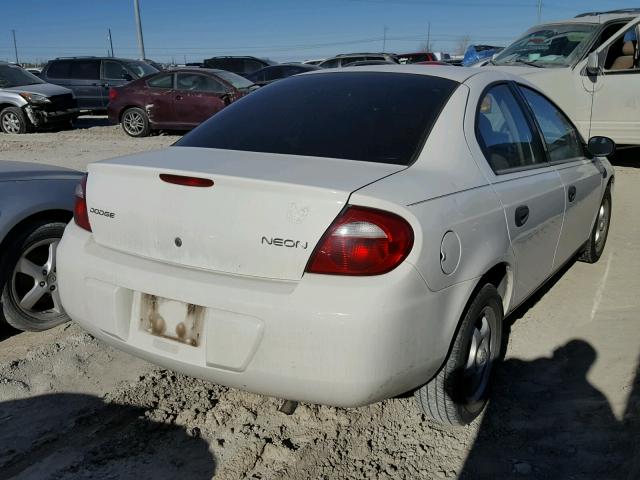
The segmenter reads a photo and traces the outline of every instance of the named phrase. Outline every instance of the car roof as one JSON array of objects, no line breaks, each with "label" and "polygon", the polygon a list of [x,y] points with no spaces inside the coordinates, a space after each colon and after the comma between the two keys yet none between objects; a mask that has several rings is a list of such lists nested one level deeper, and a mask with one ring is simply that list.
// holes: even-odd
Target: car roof
[{"label": "car roof", "polygon": [[[436,69],[426,68],[422,65],[408,64],[391,64],[387,65],[373,65],[351,67],[349,66],[338,69],[324,69],[314,70],[301,75],[317,75],[348,72],[383,72],[413,74],[442,77],[459,83],[463,83],[469,78],[482,72],[484,69],[453,66],[442,66]],[[504,78],[510,78],[506,73]]]},{"label": "car roof", "polygon": [[550,22],[532,27],[535,28],[544,25],[573,24],[603,24],[609,22],[609,21],[620,20],[630,21],[639,16],[640,14],[628,13],[611,13],[593,14],[589,13],[587,14],[583,14],[576,17],[564,20]]},{"label": "car roof", "polygon": [[108,60],[129,62],[133,62],[138,61],[146,63],[145,60],[126,58],[117,57],[99,56],[79,56],[75,57],[58,57],[49,61],[75,61],[98,60]]}]

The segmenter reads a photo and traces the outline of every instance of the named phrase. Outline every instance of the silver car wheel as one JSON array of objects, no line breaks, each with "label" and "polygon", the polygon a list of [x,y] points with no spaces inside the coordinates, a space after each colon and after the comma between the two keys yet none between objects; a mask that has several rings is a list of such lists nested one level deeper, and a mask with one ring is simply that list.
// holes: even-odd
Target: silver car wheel
[{"label": "silver car wheel", "polygon": [[123,127],[130,135],[135,136],[141,134],[144,129],[145,122],[144,119],[140,113],[135,111],[128,111],[123,115],[122,122]]},{"label": "silver car wheel", "polygon": [[38,320],[48,320],[54,317],[59,317],[64,311],[61,304],[57,280],[56,263],[56,254],[59,238],[42,240],[29,247],[20,257],[12,274],[11,287],[13,296],[16,301],[16,306],[24,313]]},{"label": "silver car wheel", "polygon": [[495,322],[495,315],[491,308],[485,307],[480,317],[476,322],[471,332],[471,336],[469,350],[463,374],[465,389],[465,396],[470,403],[478,401],[483,395],[488,384],[494,355],[493,349],[495,348],[491,340],[492,334],[492,329],[491,325]]},{"label": "silver car wheel", "polygon": [[2,130],[8,133],[16,134],[20,132],[21,126],[20,120],[16,114],[12,112],[6,112],[2,117]]}]

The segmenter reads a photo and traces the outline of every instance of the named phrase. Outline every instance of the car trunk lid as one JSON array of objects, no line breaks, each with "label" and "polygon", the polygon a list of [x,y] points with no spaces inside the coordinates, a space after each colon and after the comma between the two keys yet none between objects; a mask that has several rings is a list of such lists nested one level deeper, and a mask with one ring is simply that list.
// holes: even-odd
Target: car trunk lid
[{"label": "car trunk lid", "polygon": [[[119,158],[90,165],[87,198],[94,238],[98,244],[134,255],[183,266],[225,273],[288,280],[300,279],[316,243],[347,202],[351,192],[405,168],[404,166],[345,160],[187,147],[173,147],[166,150]],[[161,180],[160,174],[179,175],[214,180],[211,187],[193,187],[178,185]]]}]

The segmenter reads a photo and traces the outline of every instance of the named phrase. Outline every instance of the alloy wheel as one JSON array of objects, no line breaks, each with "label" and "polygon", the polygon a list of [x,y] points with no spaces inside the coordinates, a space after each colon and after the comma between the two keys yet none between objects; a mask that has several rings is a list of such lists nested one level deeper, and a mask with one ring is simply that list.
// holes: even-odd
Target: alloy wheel
[{"label": "alloy wheel", "polygon": [[2,115],[2,128],[6,133],[10,133],[15,134],[19,133],[21,128],[21,123],[19,117],[13,112],[9,111]]},{"label": "alloy wheel", "polygon": [[37,320],[48,320],[53,317],[57,317],[64,313],[60,300],[56,267],[56,253],[60,238],[51,238],[42,240],[30,246],[20,257],[14,269],[11,282],[11,291],[17,307],[25,314]]},{"label": "alloy wheel", "polygon": [[463,368],[463,377],[465,396],[469,403],[473,403],[482,398],[488,385],[496,346],[492,340],[492,324],[495,323],[495,314],[490,307],[485,307],[476,321],[470,334],[469,349],[466,362]]},{"label": "alloy wheel", "polygon": [[124,114],[122,121],[124,129],[131,135],[135,136],[141,134],[144,128],[144,119],[140,113],[135,111],[129,111]]},{"label": "alloy wheel", "polygon": [[606,239],[610,221],[610,207],[611,207],[609,199],[605,198],[599,210],[598,215],[596,222],[597,222],[595,232],[595,245],[597,253],[600,254],[604,247],[604,243]]}]

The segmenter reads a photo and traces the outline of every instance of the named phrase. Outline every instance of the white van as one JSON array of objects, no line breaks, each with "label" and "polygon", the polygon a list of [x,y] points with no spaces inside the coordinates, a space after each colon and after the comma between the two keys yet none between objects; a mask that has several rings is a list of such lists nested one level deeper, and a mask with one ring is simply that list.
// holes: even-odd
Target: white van
[{"label": "white van", "polygon": [[640,66],[638,44],[640,29],[640,9],[625,9],[605,12],[592,12],[579,15],[573,19],[535,26],[493,58],[487,66],[509,71],[524,77],[544,90],[575,122],[585,139],[597,135],[610,137],[617,143],[623,145],[640,145]]}]

